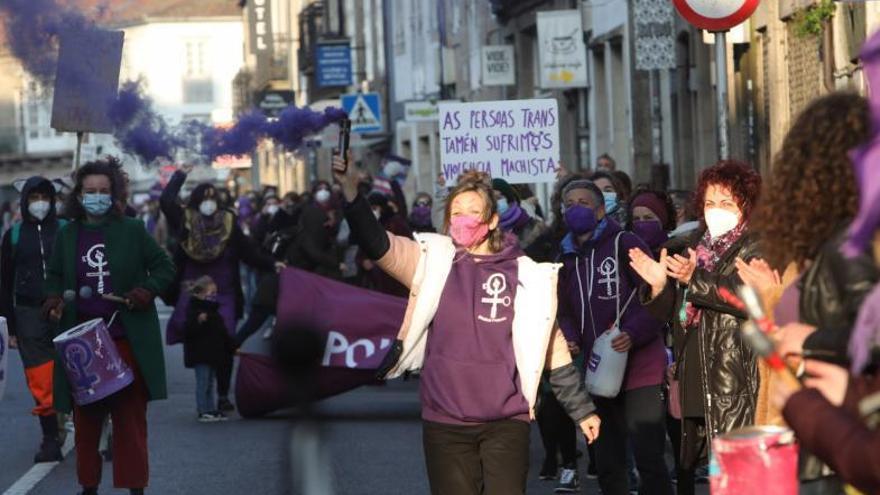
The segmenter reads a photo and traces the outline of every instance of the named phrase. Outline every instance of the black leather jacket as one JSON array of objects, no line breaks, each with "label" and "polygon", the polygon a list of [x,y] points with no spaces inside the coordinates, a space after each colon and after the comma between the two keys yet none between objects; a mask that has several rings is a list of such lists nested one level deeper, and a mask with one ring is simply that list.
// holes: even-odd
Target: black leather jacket
[{"label": "black leather jacket", "polygon": [[847,349],[851,331],[855,323],[859,309],[864,299],[880,278],[880,272],[871,255],[864,253],[854,258],[847,258],[839,251],[846,238],[846,228],[839,231],[823,245],[810,267],[804,273],[800,282],[801,293],[799,307],[801,322],[817,327],[817,331],[808,337],[804,343],[804,356],[845,366],[849,364]]},{"label": "black leather jacket", "polygon": [[[725,287],[733,292],[742,282],[737,273],[735,261],[738,257],[747,261],[759,256],[756,241],[746,233],[728,249],[712,273],[699,269],[695,271],[686,289],[670,279],[662,293],[651,301],[649,289],[642,291],[642,303],[656,317],[673,323],[673,338],[678,364],[684,364],[685,334],[679,314],[685,296],[703,312],[695,337],[699,340],[698,348],[702,355],[703,370],[699,370],[705,390],[701,391],[681,390],[681,399],[684,404],[686,394],[701,393],[704,407],[707,432],[712,437],[753,423],[759,384],[756,356],[740,337],[740,325],[746,318],[745,314],[726,303],[719,295],[719,288]],[[699,231],[689,235],[688,245],[695,248],[703,233]],[[691,370],[677,369],[678,374],[687,373]]]}]

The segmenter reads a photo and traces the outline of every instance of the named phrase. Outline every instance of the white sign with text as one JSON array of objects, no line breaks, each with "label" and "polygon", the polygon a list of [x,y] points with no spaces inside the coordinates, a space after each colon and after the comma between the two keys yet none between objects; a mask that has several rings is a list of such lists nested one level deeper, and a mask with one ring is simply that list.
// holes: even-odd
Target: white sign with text
[{"label": "white sign with text", "polygon": [[515,84],[515,76],[514,47],[510,45],[502,45],[498,46],[484,46],[482,49],[482,82],[484,86],[512,85]]},{"label": "white sign with text", "polygon": [[441,103],[439,116],[441,156],[441,171],[448,185],[454,185],[460,175],[467,170],[476,170],[488,173],[494,178],[500,178],[512,183],[532,183],[555,182],[559,164],[559,121],[557,101],[553,99],[529,99],[525,100],[494,101],[467,103]]}]

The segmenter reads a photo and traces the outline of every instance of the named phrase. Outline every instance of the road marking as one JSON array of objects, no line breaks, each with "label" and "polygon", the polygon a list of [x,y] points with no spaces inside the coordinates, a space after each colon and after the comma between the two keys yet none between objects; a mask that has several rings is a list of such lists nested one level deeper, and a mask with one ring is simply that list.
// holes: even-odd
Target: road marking
[{"label": "road marking", "polygon": [[[37,463],[1,495],[26,495],[57,466],[60,462],[54,462],[50,463]],[[62,455],[66,458],[72,450],[74,446],[73,432],[68,432],[64,445],[62,447]]]}]

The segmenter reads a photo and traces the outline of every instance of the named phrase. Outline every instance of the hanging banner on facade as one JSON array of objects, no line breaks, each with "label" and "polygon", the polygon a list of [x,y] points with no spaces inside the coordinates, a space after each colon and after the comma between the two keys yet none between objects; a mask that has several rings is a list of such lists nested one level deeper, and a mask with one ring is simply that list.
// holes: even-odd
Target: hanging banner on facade
[{"label": "hanging banner on facade", "polygon": [[537,12],[538,43],[540,72],[540,85],[543,89],[588,87],[586,49],[584,44],[581,13],[577,10],[558,10]]},{"label": "hanging banner on facade", "polygon": [[351,50],[350,45],[347,43],[329,43],[319,44],[316,49],[316,60],[317,82],[319,87],[331,87],[348,86],[352,84],[352,67]]},{"label": "hanging banner on facade", "polygon": [[675,50],[674,12],[672,4],[667,0],[634,0],[633,9],[633,15],[635,27],[635,44],[636,70],[657,70],[672,69],[676,68]]},{"label": "hanging banner on facade", "polygon": [[269,71],[273,54],[273,38],[271,14],[270,0],[248,0],[247,5],[247,12],[249,43],[251,52],[255,55],[258,60],[257,65],[258,71],[256,75],[258,86],[268,81],[270,76]]},{"label": "hanging banner on facade", "polygon": [[515,84],[515,75],[514,48],[510,45],[503,45],[499,46],[484,46],[482,49],[482,85],[487,86],[511,85]]},{"label": "hanging banner on facade", "polygon": [[447,184],[454,184],[462,173],[468,170],[476,170],[488,173],[495,178],[501,178],[511,183],[538,183],[555,181],[559,165],[559,123],[557,103],[556,99],[531,99],[465,103],[443,103],[439,104],[440,116],[441,171]]}]

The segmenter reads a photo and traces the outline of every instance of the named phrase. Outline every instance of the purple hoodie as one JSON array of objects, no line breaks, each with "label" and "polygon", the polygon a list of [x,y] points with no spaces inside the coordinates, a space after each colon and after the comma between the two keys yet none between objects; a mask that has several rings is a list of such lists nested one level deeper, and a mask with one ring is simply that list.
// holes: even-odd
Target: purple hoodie
[{"label": "purple hoodie", "polygon": [[505,239],[505,247],[500,253],[489,256],[474,256],[458,250],[440,299],[439,306],[427,339],[427,345],[421,380],[422,417],[427,421],[463,425],[506,419],[529,421],[529,405],[521,390],[512,341],[512,327],[518,275],[517,257],[523,255],[514,236],[508,235]]},{"label": "purple hoodie", "polygon": [[[571,233],[562,242],[563,264],[558,283],[559,293],[558,318],[560,326],[567,340],[576,343],[587,356],[591,352],[595,337],[612,327],[616,319],[617,305],[616,271],[618,262],[615,258],[615,237],[622,229],[613,219],[605,217],[598,230],[598,237],[579,247],[575,245]],[[638,289],[641,279],[629,266],[629,249],[638,248],[650,255],[650,251],[638,237],[626,231],[620,238],[618,256],[625,269],[620,275],[620,304],[622,312],[620,329],[631,336],[633,347],[629,353],[623,390],[628,390],[660,384],[663,378],[666,356],[663,341],[663,323],[651,316],[641,305],[636,294],[624,312],[623,308],[630,294]]]}]

